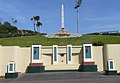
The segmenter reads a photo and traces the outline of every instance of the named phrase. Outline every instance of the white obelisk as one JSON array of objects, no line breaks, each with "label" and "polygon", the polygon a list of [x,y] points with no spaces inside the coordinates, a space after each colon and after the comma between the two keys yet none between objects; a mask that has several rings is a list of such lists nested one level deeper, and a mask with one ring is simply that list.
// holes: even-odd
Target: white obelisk
[{"label": "white obelisk", "polygon": [[64,29],[64,5],[62,4],[61,16],[61,28]]}]

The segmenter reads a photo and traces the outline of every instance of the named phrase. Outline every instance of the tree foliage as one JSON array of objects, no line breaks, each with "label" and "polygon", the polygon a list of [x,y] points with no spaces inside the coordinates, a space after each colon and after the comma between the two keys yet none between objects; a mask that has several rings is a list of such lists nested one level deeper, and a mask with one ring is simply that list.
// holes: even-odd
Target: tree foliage
[{"label": "tree foliage", "polygon": [[92,45],[97,46],[103,46],[105,44],[101,41],[96,41],[92,43],[94,44]]},{"label": "tree foliage", "polygon": [[36,33],[32,32],[34,31],[28,30],[19,30],[16,26],[12,25],[10,24],[12,23],[6,22],[2,23],[4,24],[0,23],[0,38],[13,37],[23,36],[27,36],[36,35]]},{"label": "tree foliage", "polygon": [[17,22],[17,20],[13,18],[12,19],[13,26],[15,26]]},{"label": "tree foliage", "polygon": [[0,34],[12,34],[17,32],[18,28],[14,26],[12,26],[9,22],[5,22],[2,24],[1,22],[0,27]]},{"label": "tree foliage", "polygon": [[31,19],[32,22],[33,20],[34,32],[39,32],[40,26],[42,26],[42,23],[40,21],[40,16],[33,16]]}]

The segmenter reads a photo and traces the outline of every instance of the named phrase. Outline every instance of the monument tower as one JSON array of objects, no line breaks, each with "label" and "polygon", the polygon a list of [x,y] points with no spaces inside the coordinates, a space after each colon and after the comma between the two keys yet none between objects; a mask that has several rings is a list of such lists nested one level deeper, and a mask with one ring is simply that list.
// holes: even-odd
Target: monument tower
[{"label": "monument tower", "polygon": [[65,22],[64,11],[64,5],[62,3],[61,12],[61,27],[60,31],[55,35],[58,36],[62,37],[65,36],[69,36],[70,35],[65,29],[65,24],[64,26]]},{"label": "monument tower", "polygon": [[45,35],[45,37],[50,38],[67,38],[76,37],[80,37],[82,35],[78,34],[72,34],[68,32],[65,28],[65,20],[64,9],[64,5],[62,3],[61,10],[61,27],[59,31],[57,31],[59,32],[55,34],[51,34]]},{"label": "monument tower", "polygon": [[68,33],[65,29],[64,21],[65,23],[64,19],[65,21],[64,14],[64,5],[62,3],[61,14],[61,29],[60,33],[62,34],[63,33]]},{"label": "monument tower", "polygon": [[61,16],[61,28],[64,28],[64,5],[62,4]]}]

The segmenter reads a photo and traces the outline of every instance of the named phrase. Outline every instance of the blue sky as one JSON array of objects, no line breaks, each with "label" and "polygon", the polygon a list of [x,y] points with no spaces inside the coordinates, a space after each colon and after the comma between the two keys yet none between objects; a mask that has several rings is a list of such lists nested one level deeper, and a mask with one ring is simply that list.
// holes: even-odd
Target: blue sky
[{"label": "blue sky", "polygon": [[[15,25],[21,29],[26,29],[33,30],[33,25],[30,19],[33,16],[38,15],[41,17],[41,21],[43,24],[43,26],[41,28],[41,32],[45,33],[49,33],[49,34],[53,33],[57,33],[58,31],[61,27],[61,5],[64,4],[65,10],[65,28],[71,33],[76,33],[76,10],[74,10],[74,8],[76,0],[0,0],[0,19],[2,19],[2,23],[3,22],[7,21],[12,22],[11,19],[14,18],[18,20],[18,23]],[[80,18],[79,16],[80,23],[79,21],[80,29],[80,33],[82,34],[94,32],[107,31],[116,30],[120,30],[120,0],[83,0],[82,4],[79,10],[79,12]]]}]

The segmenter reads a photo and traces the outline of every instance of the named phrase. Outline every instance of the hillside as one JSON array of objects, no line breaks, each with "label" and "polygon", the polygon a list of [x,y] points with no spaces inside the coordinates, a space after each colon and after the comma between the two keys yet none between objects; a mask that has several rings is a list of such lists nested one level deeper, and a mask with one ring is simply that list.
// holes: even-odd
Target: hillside
[{"label": "hillside", "polygon": [[93,43],[99,41],[100,41],[105,44],[120,44],[120,36],[106,36],[100,35],[102,36],[96,35],[86,35],[79,38],[75,38],[63,39],[50,39],[43,37],[45,36],[38,35],[36,36],[28,36],[18,37],[4,38],[0,38],[0,45],[7,46],[18,46],[25,47],[29,47],[33,44],[39,44],[44,46],[57,45],[65,45],[69,44],[76,45],[80,45],[84,43]]}]

